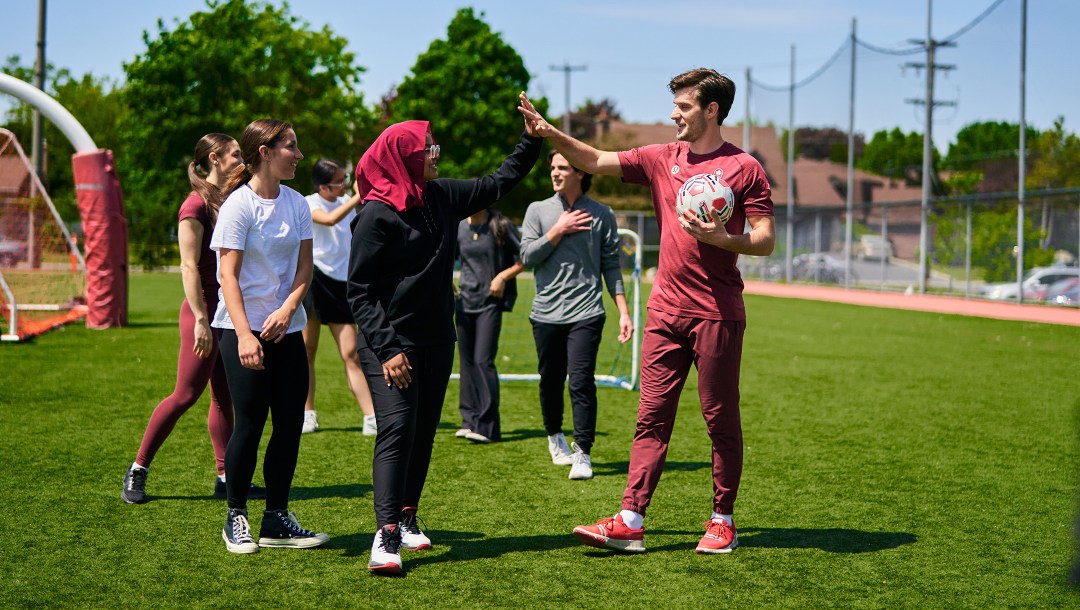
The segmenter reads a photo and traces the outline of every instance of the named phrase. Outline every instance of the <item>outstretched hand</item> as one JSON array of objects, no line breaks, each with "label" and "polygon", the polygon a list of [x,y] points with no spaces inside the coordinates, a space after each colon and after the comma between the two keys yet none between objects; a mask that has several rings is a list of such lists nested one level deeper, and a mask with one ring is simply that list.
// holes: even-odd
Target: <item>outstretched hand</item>
[{"label": "outstretched hand", "polygon": [[558,131],[550,124],[543,117],[536,109],[524,92],[520,92],[518,109],[524,117],[525,127],[530,136],[537,137],[547,137]]}]

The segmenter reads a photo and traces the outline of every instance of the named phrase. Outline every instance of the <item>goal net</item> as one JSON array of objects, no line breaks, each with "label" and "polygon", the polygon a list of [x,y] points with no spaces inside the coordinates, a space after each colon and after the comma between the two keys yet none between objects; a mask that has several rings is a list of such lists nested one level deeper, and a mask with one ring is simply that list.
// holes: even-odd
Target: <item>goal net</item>
[{"label": "goal net", "polygon": [[0,129],[0,339],[7,341],[22,341],[85,316],[87,311],[85,300],[85,263],[68,229],[62,220],[15,136],[7,129]]},{"label": "goal net", "polygon": [[[634,390],[638,388],[640,344],[642,325],[641,267],[642,261],[640,237],[633,231],[620,229],[625,292],[635,330],[631,340],[624,344],[617,342],[617,310],[605,290],[604,302],[607,319],[597,359],[596,380],[598,385]],[[496,363],[500,381],[516,381],[539,382],[537,354],[529,317],[531,299],[535,294],[534,284],[529,273],[518,277],[518,301],[513,311],[504,314]],[[455,357],[453,379],[459,379],[458,370],[459,360]]]}]

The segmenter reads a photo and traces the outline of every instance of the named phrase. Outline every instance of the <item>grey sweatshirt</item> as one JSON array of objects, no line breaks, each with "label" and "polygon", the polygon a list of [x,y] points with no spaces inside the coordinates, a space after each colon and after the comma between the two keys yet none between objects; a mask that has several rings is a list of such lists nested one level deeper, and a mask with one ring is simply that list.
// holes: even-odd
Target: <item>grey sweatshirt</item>
[{"label": "grey sweatshirt", "polygon": [[530,204],[524,219],[520,251],[522,264],[535,272],[536,294],[529,318],[538,322],[554,324],[568,324],[603,315],[601,276],[611,297],[625,292],[619,262],[620,240],[614,214],[610,208],[583,194],[572,209],[587,211],[592,217],[592,230],[563,236],[556,246],[545,236],[564,211],[570,209],[563,196],[556,194],[550,198]]}]

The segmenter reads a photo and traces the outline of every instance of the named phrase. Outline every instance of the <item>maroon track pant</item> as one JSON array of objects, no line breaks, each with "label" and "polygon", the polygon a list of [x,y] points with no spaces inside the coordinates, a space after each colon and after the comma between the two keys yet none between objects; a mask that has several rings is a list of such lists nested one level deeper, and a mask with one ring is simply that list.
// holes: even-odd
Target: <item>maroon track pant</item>
[{"label": "maroon track pant", "polygon": [[711,320],[682,317],[650,310],[644,330],[640,403],[637,424],[631,452],[627,485],[621,508],[645,514],[663,470],[681,393],[692,363],[698,370],[698,385],[701,408],[712,443],[712,464],[714,488],[714,511],[724,514],[732,514],[742,472],[743,454],[742,432],[739,407],[739,377],[745,321]]}]

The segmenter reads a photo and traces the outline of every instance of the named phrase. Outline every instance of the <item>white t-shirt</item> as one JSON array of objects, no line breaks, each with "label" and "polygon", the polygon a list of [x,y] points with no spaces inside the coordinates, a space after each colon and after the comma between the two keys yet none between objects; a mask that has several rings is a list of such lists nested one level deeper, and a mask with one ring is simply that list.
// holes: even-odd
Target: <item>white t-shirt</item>
[{"label": "white t-shirt", "polygon": [[[323,273],[336,281],[346,281],[351,241],[351,223],[356,214],[355,209],[348,212],[338,223],[329,226],[312,221],[314,265]],[[311,212],[318,210],[328,213],[332,212],[348,201],[344,198],[339,198],[335,201],[328,201],[317,192],[305,197]]]},{"label": "white t-shirt", "polygon": [[[311,214],[302,195],[282,184],[277,199],[264,199],[257,196],[249,186],[244,185],[233,191],[221,206],[209,247],[217,253],[219,284],[221,279],[220,266],[220,248],[239,250],[244,252],[239,281],[249,325],[254,332],[260,332],[267,317],[282,305],[290,293],[296,273],[301,240],[312,239]],[[211,325],[216,328],[235,329],[226,307],[223,294],[219,288],[219,303]],[[297,307],[287,332],[298,332],[305,326],[307,317],[303,307]]]}]

